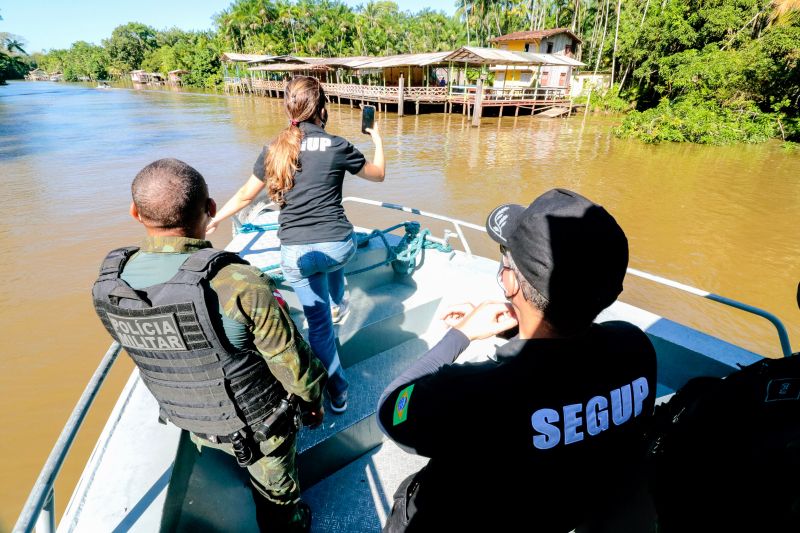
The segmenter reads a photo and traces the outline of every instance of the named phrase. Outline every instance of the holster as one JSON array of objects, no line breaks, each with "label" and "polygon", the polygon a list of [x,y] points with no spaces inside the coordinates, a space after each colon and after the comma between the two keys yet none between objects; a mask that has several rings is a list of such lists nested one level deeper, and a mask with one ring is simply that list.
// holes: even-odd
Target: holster
[{"label": "holster", "polygon": [[230,442],[233,448],[233,451],[239,466],[245,468],[253,464],[259,460],[264,456],[259,445],[255,440],[251,432],[246,430],[242,430],[229,436]]},{"label": "holster", "polygon": [[275,436],[287,436],[299,430],[302,425],[302,417],[301,410],[296,399],[290,397],[282,399],[276,408],[262,421],[255,426],[253,434],[254,440],[258,443],[266,441]]}]

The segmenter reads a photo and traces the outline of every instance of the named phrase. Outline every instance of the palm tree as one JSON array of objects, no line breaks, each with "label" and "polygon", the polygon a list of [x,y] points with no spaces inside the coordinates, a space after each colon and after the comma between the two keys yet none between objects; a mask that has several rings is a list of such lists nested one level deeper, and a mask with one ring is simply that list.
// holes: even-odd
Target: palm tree
[{"label": "palm tree", "polygon": [[298,51],[296,38],[294,24],[295,26],[295,20],[294,6],[290,3],[284,3],[280,2],[278,5],[278,20],[284,27],[288,26],[290,30],[293,44],[293,51],[296,56]]},{"label": "palm tree", "polygon": [[457,15],[462,16],[464,19],[467,31],[467,45],[471,45],[470,17],[471,18],[474,11],[475,0],[457,0],[456,5],[457,9],[456,10]]},{"label": "palm tree", "polygon": [[8,52],[14,53],[15,51],[24,55],[28,55],[26,51],[22,47],[22,42],[12,37],[5,38],[5,47]]},{"label": "palm tree", "polygon": [[18,56],[20,54],[27,55],[27,53],[22,47],[22,42],[12,35],[5,33],[0,33],[0,85],[5,85],[5,80],[10,72],[19,71],[24,69],[23,63]]}]

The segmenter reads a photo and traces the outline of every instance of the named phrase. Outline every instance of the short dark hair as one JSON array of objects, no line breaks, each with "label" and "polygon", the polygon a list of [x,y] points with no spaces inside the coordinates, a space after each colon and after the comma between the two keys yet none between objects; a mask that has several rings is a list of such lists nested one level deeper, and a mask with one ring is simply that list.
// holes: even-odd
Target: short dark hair
[{"label": "short dark hair", "polygon": [[172,158],[166,158],[152,162],[141,170],[134,179],[131,188],[133,201],[144,222],[151,226],[167,229],[174,228],[191,228],[207,210],[208,188],[203,176],[194,168],[182,161]]}]

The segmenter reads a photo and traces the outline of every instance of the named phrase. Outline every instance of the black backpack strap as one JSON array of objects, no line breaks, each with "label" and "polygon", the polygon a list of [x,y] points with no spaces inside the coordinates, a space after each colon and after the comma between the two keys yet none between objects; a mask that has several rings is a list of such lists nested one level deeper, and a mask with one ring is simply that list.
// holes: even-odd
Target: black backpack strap
[{"label": "black backpack strap", "polygon": [[114,279],[118,278],[127,262],[135,253],[139,251],[139,247],[124,247],[113,250],[106,256],[100,267],[99,280]]},{"label": "black backpack strap", "polygon": [[236,254],[231,252],[210,248],[206,248],[192,254],[181,266],[178,272],[172,282],[196,284],[201,280],[207,280],[211,278],[221,269],[230,264],[249,264],[248,262]]},{"label": "black backpack strap", "polygon": [[109,297],[114,304],[118,305],[120,299],[129,299],[138,301],[149,307],[151,304],[149,300],[140,293],[135,290],[125,283],[120,280],[120,283],[116,286],[108,293]]}]

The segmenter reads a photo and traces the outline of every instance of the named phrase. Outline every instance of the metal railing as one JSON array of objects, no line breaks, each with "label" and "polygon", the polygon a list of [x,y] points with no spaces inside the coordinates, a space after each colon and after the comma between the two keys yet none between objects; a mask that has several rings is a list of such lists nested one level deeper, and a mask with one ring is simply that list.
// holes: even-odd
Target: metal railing
[{"label": "metal railing", "polygon": [[661,284],[720,303],[764,318],[773,324],[777,331],[783,355],[786,357],[793,353],[791,347],[787,331],[781,321],[773,314],[756,307],[745,304],[729,298],[706,291],[632,268],[628,268],[627,273]]},{"label": "metal railing", "polygon": [[[788,334],[785,327],[777,316],[759,308],[713,293],[632,268],[628,268],[626,273],[714,301],[761,317],[769,321],[776,329],[784,358],[791,355],[792,351]],[[471,249],[461,228],[466,227],[486,233],[485,227],[437,214],[422,211],[418,209],[394,204],[355,197],[345,197],[342,202],[348,201],[372,205],[415,214],[451,223],[456,228],[456,233],[464,248],[466,255],[471,258],[472,254]],[[443,241],[446,242],[454,235],[446,231]]]},{"label": "metal railing", "polygon": [[[66,456],[87,413],[100,388],[121,351],[121,346],[114,341],[107,351],[83,392],[52,450],[43,468],[38,477],[13,530],[14,533],[30,533],[36,527],[37,533],[55,533],[54,490],[54,483]],[[764,318],[771,322],[777,330],[783,354],[786,357],[792,353],[788,335],[784,326],[776,316],[766,311],[725,297],[628,267],[627,273],[646,279],[738,309]],[[371,200],[358,197],[344,197],[342,202],[360,203],[413,214],[450,223],[455,228],[455,233],[446,230],[443,238],[434,240],[445,243],[452,237],[457,236],[461,242],[467,257],[473,258],[472,252],[463,230],[465,228],[486,232],[485,228],[476,224],[429,212],[396,204]]]},{"label": "metal railing", "polygon": [[65,458],[90,407],[107,375],[120,352],[121,346],[114,341],[109,348],[91,378],[63,429],[35,483],[33,488],[13,529],[14,533],[28,533],[33,530],[35,524],[38,533],[53,533],[55,529],[54,499],[55,501],[54,484]]},{"label": "metal railing", "polygon": [[[422,211],[418,209],[391,203],[377,201],[356,197],[344,197],[341,203],[352,202],[366,204],[410,213],[450,223],[455,227],[456,234],[461,242],[468,257],[472,259],[472,252],[462,228],[465,227],[485,232],[485,228],[475,224],[433,213]],[[454,235],[446,231],[442,241],[445,243]]]}]

